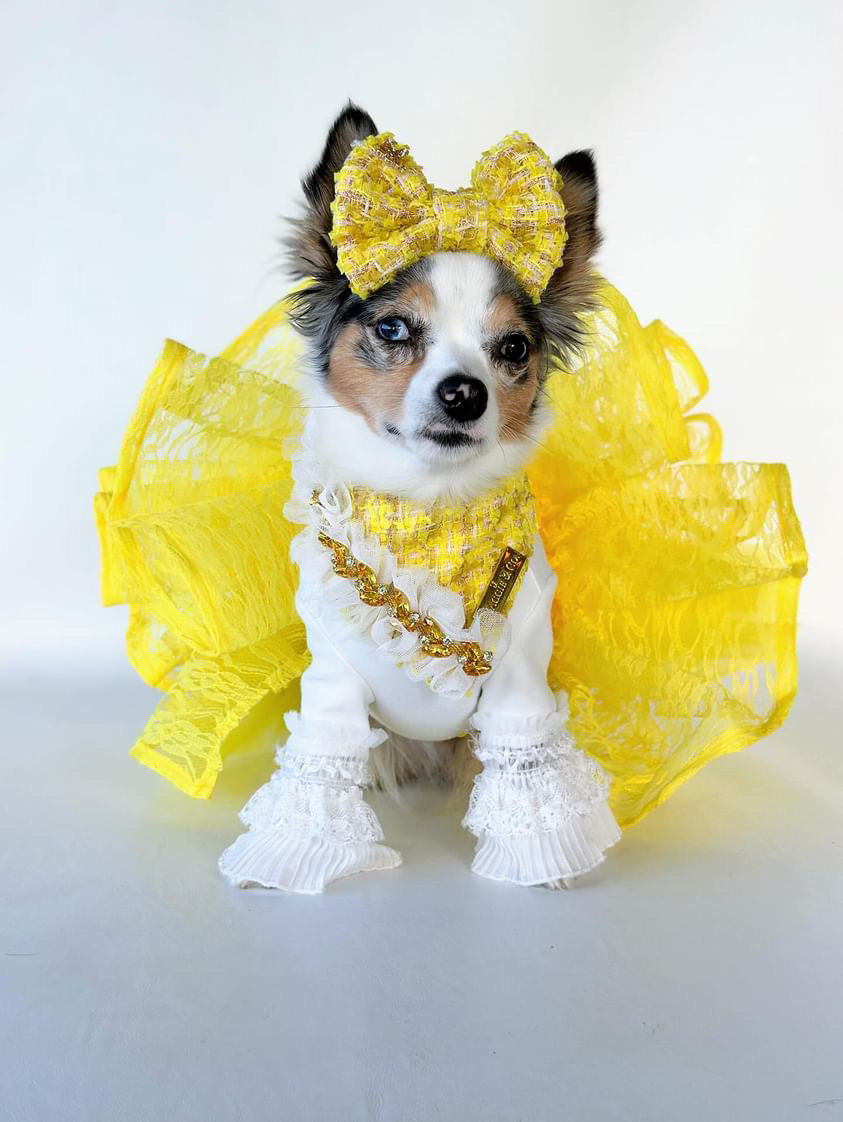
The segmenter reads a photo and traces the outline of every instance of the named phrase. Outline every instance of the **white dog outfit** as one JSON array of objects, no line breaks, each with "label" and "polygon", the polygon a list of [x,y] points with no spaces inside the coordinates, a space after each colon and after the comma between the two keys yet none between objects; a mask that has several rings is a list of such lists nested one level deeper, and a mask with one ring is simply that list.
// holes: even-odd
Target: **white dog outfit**
[{"label": "white dog outfit", "polygon": [[[301,574],[295,606],[306,627],[312,661],[301,677],[301,711],[287,715],[290,738],[280,751],[278,772],[251,799],[240,816],[249,828],[221,857],[220,868],[229,880],[315,893],[339,876],[398,865],[399,854],[383,845],[379,822],[363,798],[370,751],[391,732],[416,740],[444,740],[470,733],[483,770],[476,779],[464,825],[479,838],[473,869],[484,876],[529,885],[573,877],[594,867],[620,834],[607,802],[608,783],[601,767],[574,746],[546,676],[553,645],[551,611],[556,582],[538,536],[529,485],[523,476],[473,504],[454,510],[444,505],[394,501],[340,484],[323,485],[324,473],[305,457],[297,462],[295,498],[286,511],[290,520],[308,522],[291,547]],[[492,670],[482,677],[466,675],[458,655],[435,658],[425,654],[420,633],[404,629],[384,605],[366,606],[353,582],[333,571],[321,534],[341,543],[375,572],[380,585],[401,588],[416,616],[436,619],[451,641],[474,640],[491,656]],[[480,548],[490,554],[509,532],[532,554],[513,584],[517,585],[509,616],[481,607],[468,629],[463,594],[440,583],[436,567],[458,579],[450,560]],[[395,525],[399,557],[366,529],[365,511],[382,519],[386,505]],[[434,567],[401,563],[417,542],[427,542],[426,557]],[[461,542],[454,544],[453,518],[459,519]],[[444,553],[436,558],[436,539]]]}]

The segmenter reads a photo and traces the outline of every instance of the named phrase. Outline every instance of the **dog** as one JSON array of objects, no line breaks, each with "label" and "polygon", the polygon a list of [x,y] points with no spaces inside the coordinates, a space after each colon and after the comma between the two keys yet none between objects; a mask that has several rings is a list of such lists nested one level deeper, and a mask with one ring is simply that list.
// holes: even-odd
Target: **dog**
[{"label": "dog", "polygon": [[[341,876],[397,867],[402,857],[388,845],[363,792],[373,779],[371,755],[392,778],[430,772],[454,757],[453,744],[468,745],[479,763],[465,824],[479,838],[472,870],[493,880],[560,888],[594,867],[619,836],[600,767],[576,748],[565,728],[565,700],[547,685],[554,579],[535,527],[523,474],[549,421],[545,385],[551,370],[572,360],[583,344],[582,317],[594,303],[593,256],[599,245],[597,176],[591,152],[575,151],[557,161],[566,237],[563,256],[536,301],[507,262],[482,252],[439,248],[411,262],[364,296],[354,291],[333,241],[338,175],[356,151],[381,136],[367,112],[349,103],[332,124],[316,167],[303,179],[304,212],[289,224],[285,248],[290,272],[299,285],[290,298],[292,324],[307,342],[309,415],[290,516],[305,525],[292,550],[301,575],[295,604],[305,627],[312,660],[302,679],[300,712],[288,715],[289,738],[279,751],[279,769],[240,814],[248,829],[221,855],[220,869],[230,883],[318,893]],[[460,561],[482,553],[499,517],[521,545],[506,541],[499,561],[486,547],[484,573],[459,571]],[[478,575],[491,582],[471,623],[458,590],[461,580],[476,588]],[[488,608],[488,589],[510,598],[507,612]],[[400,740],[384,768],[382,746],[391,734]]]}]

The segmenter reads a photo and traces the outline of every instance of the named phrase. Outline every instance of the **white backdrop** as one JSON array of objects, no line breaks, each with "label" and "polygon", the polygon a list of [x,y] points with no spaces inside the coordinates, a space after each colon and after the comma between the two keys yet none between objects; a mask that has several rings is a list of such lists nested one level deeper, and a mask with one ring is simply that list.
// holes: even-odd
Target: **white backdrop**
[{"label": "white backdrop", "polygon": [[[841,1],[639,0],[626,3],[427,0],[426,4],[260,0],[6,0],[0,5],[2,430],[0,866],[0,1117],[22,1122],[274,1122],[278,1120],[557,1122],[562,1116],[596,1122],[785,1122],[826,1117],[840,1101],[840,985],[841,664],[829,652],[841,640],[840,227]],[[190,800],[125,755],[155,702],[129,670],[123,649],[124,609],[101,609],[91,501],[98,467],[113,462],[127,420],[165,335],[214,353],[284,291],[275,242],[333,116],[350,96],[410,145],[435,183],[463,184],[478,153],[511,129],[524,129],[555,157],[574,147],[594,147],[602,184],[603,268],[646,319],[659,316],[693,343],[712,377],[708,407],[723,423],[726,457],[788,461],[813,563],[803,596],[802,690],[789,721],[762,745],[713,764],[631,831],[603,867],[572,893],[510,889],[469,875],[472,840],[430,790],[435,816],[377,803],[388,838],[406,857],[402,870],[351,878],[313,899],[232,890],[216,875],[215,858],[237,833],[236,812],[271,769],[268,749],[232,759],[211,802]]]},{"label": "white backdrop", "polygon": [[370,110],[379,126],[408,141],[434,182],[453,187],[465,181],[478,152],[515,127],[528,132],[555,157],[574,147],[594,147],[602,184],[603,268],[646,320],[658,315],[693,343],[713,379],[708,405],[724,425],[726,458],[787,460],[813,561],[803,600],[804,632],[837,639],[840,629],[840,383],[838,351],[841,252],[839,120],[841,23],[838,3],[510,2],[398,4],[333,2],[10,3],[3,14],[2,285],[0,304],[4,341],[2,655],[16,669],[48,664],[77,670],[124,666],[122,609],[100,610],[91,501],[98,466],[113,462],[125,423],[165,334],[205,351],[216,351],[283,291],[275,240],[333,116],[349,96]]}]

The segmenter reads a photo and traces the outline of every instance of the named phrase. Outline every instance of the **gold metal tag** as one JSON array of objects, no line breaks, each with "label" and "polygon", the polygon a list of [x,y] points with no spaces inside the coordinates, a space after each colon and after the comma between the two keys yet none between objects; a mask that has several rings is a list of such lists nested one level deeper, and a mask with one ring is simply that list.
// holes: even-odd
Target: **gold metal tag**
[{"label": "gold metal tag", "polygon": [[503,613],[507,602],[518,577],[528,559],[526,555],[516,550],[510,546],[506,546],[492,578],[483,596],[478,610],[487,609]]}]

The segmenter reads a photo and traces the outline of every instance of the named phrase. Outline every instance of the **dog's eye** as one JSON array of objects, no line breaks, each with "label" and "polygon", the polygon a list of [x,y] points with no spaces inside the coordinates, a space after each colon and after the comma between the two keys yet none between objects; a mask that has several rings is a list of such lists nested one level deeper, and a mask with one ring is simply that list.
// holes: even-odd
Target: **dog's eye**
[{"label": "dog's eye", "polygon": [[518,364],[526,361],[529,351],[529,342],[526,336],[516,331],[505,336],[499,346],[499,353],[501,358],[508,363]]},{"label": "dog's eye", "polygon": [[410,335],[409,329],[405,321],[398,317],[387,317],[377,323],[376,328],[377,332],[382,339],[389,342],[402,342],[408,340]]}]

